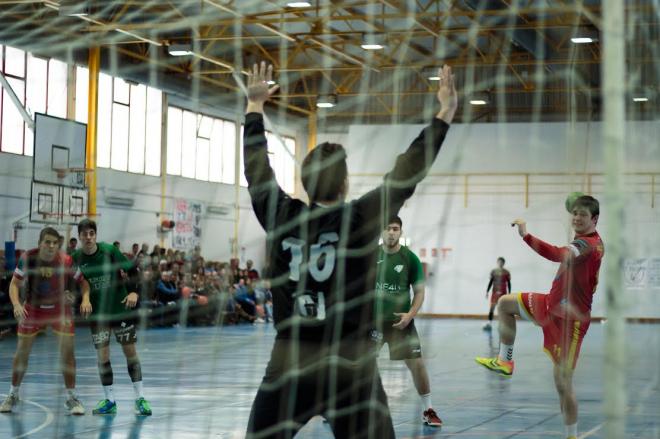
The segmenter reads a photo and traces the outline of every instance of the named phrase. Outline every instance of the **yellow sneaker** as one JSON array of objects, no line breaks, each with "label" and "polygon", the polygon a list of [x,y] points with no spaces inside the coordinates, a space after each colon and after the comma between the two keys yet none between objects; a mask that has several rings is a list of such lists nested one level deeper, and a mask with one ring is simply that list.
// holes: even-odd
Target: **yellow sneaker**
[{"label": "yellow sneaker", "polygon": [[481,357],[476,357],[475,360],[477,363],[483,366],[492,371],[507,377],[511,377],[513,373],[514,369],[514,361],[503,361],[496,357],[491,358]]}]

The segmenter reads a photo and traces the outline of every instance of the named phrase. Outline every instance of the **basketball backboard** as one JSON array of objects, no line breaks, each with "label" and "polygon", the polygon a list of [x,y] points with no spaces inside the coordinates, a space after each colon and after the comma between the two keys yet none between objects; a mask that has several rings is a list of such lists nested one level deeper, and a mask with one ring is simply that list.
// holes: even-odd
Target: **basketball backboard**
[{"label": "basketball backboard", "polygon": [[35,117],[34,151],[33,166],[33,181],[41,183],[54,184],[76,188],[85,188],[85,172],[67,172],[71,169],[84,169],[86,165],[86,140],[87,126],[81,123],[51,116],[36,112]]}]

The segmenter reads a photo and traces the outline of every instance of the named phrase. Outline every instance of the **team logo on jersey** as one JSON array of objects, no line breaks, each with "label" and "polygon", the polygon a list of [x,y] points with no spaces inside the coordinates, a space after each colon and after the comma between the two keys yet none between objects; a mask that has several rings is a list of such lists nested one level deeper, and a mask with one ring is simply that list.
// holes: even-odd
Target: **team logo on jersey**
[{"label": "team logo on jersey", "polygon": [[404,265],[396,265],[394,268],[394,269],[397,273],[401,273],[403,271]]}]

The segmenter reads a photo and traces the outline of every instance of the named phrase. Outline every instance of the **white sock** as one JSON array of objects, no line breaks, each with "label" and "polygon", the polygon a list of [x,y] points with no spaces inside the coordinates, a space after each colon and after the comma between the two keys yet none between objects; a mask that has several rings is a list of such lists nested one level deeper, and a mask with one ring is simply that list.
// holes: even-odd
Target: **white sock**
[{"label": "white sock", "polygon": [[502,343],[500,344],[499,355],[499,359],[503,361],[512,361],[513,359],[513,345],[507,345]]},{"label": "white sock", "polygon": [[431,397],[431,393],[427,393],[429,394],[421,395],[420,396],[420,397],[425,408],[425,410],[427,410],[433,407],[432,404]]},{"label": "white sock", "polygon": [[20,384],[19,386],[16,386],[10,385],[10,394],[18,395],[19,391]]},{"label": "white sock", "polygon": [[66,389],[68,394],[69,398],[77,398],[77,394],[76,393],[75,388],[70,388],[72,389]]},{"label": "white sock", "polygon": [[577,423],[570,425],[565,425],[566,435],[567,437],[571,437],[572,436],[577,437]]},{"label": "white sock", "polygon": [[103,388],[105,396],[106,399],[112,402],[116,402],[115,401],[113,393],[113,389],[112,385],[108,385],[110,386],[103,386]]},{"label": "white sock", "polygon": [[136,399],[144,398],[143,397],[143,382],[141,381],[136,381],[138,382],[133,382],[134,392],[135,390]]}]

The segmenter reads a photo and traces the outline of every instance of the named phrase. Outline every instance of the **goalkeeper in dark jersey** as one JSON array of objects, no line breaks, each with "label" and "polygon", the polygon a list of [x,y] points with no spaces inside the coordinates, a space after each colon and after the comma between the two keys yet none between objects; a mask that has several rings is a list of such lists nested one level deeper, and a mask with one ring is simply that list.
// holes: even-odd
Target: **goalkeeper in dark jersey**
[{"label": "goalkeeper in dark jersey", "polygon": [[254,211],[260,223],[267,233],[268,278],[272,280],[274,319],[277,334],[270,361],[252,407],[247,434],[249,438],[291,438],[313,415],[324,415],[337,438],[394,438],[392,422],[376,363],[376,343],[369,336],[374,326],[373,316],[376,263],[378,239],[385,222],[399,210],[428,172],[440,149],[457,107],[457,96],[451,69],[446,65],[440,72],[441,80],[437,96],[442,109],[397,160],[393,170],[386,175],[382,185],[353,201],[344,202],[348,191],[346,152],[341,145],[326,142],[311,150],[302,163],[300,179],[311,203],[292,198],[279,187],[269,162],[263,115],[265,103],[276,89],[268,86],[273,70],[263,63],[254,66],[249,79],[244,138],[245,173]]},{"label": "goalkeeper in dark jersey", "polygon": [[97,225],[93,220],[85,219],[78,224],[78,234],[83,247],[72,255],[76,270],[75,279],[85,278],[90,285],[90,300],[92,307],[90,326],[93,343],[97,351],[99,373],[105,396],[93,411],[93,414],[114,414],[117,410],[113,389],[113,373],[110,361],[109,345],[111,331],[120,345],[126,358],[128,371],[135,391],[135,414],[148,416],[152,414],[150,406],[143,394],[141,366],[136,349],[137,334],[135,310],[138,300],[137,268],[114,245],[103,242],[97,242]]}]

